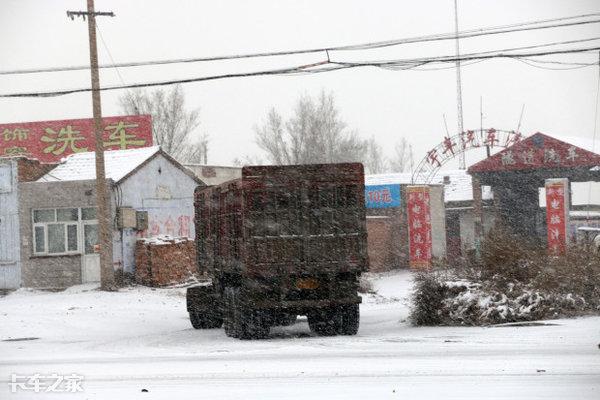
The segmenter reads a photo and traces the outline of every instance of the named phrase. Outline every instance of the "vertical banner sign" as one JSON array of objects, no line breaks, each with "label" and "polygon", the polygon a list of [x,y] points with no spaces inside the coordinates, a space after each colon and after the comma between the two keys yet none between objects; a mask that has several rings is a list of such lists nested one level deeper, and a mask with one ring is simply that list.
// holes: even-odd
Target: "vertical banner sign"
[{"label": "vertical banner sign", "polygon": [[429,268],[431,263],[432,253],[432,237],[431,226],[430,203],[430,195],[428,186],[407,186],[407,216],[409,239],[409,263],[411,268]]},{"label": "vertical banner sign", "polygon": [[568,225],[569,199],[569,192],[568,179],[560,178],[562,179],[548,179],[545,181],[546,199],[546,216],[548,240],[548,248],[551,254],[557,255],[565,253],[568,242],[568,237],[567,233]]}]

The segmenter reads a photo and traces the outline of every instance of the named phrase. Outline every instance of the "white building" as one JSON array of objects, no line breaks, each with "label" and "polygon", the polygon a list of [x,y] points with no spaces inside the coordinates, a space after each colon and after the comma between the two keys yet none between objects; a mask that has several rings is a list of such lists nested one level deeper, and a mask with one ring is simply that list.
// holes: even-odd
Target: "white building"
[{"label": "white building", "polygon": [[[21,231],[21,265],[23,286],[43,288],[61,288],[80,283],[98,281],[100,277],[99,256],[93,249],[98,239],[98,227],[96,217],[95,174],[95,152],[86,152],[69,155],[60,164],[37,181],[19,184],[20,197],[19,208]],[[134,274],[134,251],[137,238],[164,235],[194,237],[194,217],[193,194],[197,186],[204,184],[189,171],[158,147],[105,152],[105,167],[107,180],[109,184],[111,219],[113,227],[113,265],[117,273]]]}]

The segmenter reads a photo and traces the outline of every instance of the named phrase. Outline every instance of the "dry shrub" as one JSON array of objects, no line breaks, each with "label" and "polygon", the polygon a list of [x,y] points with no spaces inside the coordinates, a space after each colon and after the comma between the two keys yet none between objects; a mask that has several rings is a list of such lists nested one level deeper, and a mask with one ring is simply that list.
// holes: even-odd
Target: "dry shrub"
[{"label": "dry shrub", "polygon": [[482,325],[580,315],[600,312],[600,255],[584,248],[570,247],[564,256],[552,256],[547,254],[546,250],[535,246],[501,229],[496,229],[487,236],[482,247],[481,257],[479,261],[472,260],[451,269],[446,265],[440,265],[432,272],[419,274],[415,279],[415,288],[412,299],[411,320],[414,325]]},{"label": "dry shrub", "polygon": [[496,227],[490,231],[483,241],[481,251],[481,262],[473,261],[470,267],[480,271],[482,279],[491,279],[495,281],[497,285],[504,286],[509,283],[514,282],[526,282],[530,280],[539,273],[539,265],[533,262],[546,254],[542,249],[501,227]]}]

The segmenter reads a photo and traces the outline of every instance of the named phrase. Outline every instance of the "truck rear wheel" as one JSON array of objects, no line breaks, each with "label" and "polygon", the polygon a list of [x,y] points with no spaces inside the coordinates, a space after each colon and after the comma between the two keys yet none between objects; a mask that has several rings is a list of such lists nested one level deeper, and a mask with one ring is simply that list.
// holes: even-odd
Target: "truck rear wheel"
[{"label": "truck rear wheel", "polygon": [[220,328],[223,323],[222,318],[202,312],[190,311],[189,313],[190,321],[192,325],[195,329],[209,329]]},{"label": "truck rear wheel", "polygon": [[353,335],[357,334],[359,327],[360,313],[358,304],[348,305],[340,306],[337,311],[339,316],[339,322],[338,333],[344,335]]},{"label": "truck rear wheel", "polygon": [[316,310],[308,314],[308,322],[311,330],[321,336],[346,335],[354,335],[358,332],[359,326],[359,304],[351,304]]},{"label": "truck rear wheel", "polygon": [[247,308],[242,305],[240,299],[240,289],[236,287],[229,287],[225,289],[225,329],[227,336],[243,339],[260,339],[268,337],[269,331],[269,322],[260,311]]},{"label": "truck rear wheel", "polygon": [[235,320],[234,293],[234,288],[230,287],[226,287],[224,290],[224,329],[227,336],[232,337],[237,337],[237,332]]},{"label": "truck rear wheel", "polygon": [[312,312],[307,315],[308,322],[310,330],[315,333],[321,336],[332,336],[337,334],[337,330],[338,325],[336,319],[336,314],[332,308],[322,308],[324,309],[319,309]]}]

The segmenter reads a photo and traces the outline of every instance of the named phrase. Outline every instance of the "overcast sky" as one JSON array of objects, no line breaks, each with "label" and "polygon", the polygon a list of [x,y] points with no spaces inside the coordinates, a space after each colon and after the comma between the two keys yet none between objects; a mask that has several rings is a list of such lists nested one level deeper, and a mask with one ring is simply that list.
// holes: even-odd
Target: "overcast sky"
[{"label": "overcast sky", "polygon": [[[107,48],[115,62],[209,56],[351,44],[454,31],[453,0],[389,1],[340,0],[322,1],[255,0],[251,1],[166,1],[96,0],[96,11],[114,11],[116,18],[100,17],[97,23],[106,45],[98,38],[101,63],[111,63]],[[202,129],[210,134],[209,164],[230,164],[235,157],[261,154],[254,142],[253,126],[262,121],[270,108],[275,107],[286,117],[301,94],[317,95],[322,89],[334,92],[343,120],[366,137],[373,135],[389,151],[402,136],[414,145],[416,160],[442,139],[445,133],[442,115],[446,114],[450,133],[457,133],[455,69],[432,71],[393,71],[365,68],[304,76],[241,78],[183,85],[188,105],[201,110]],[[464,129],[479,129],[479,102],[483,97],[484,127],[509,130],[516,129],[522,104],[525,108],[521,131],[527,135],[540,131],[553,136],[570,136],[592,140],[598,68],[593,67],[564,71],[552,71],[536,68],[514,60],[494,60],[463,67]],[[66,15],[66,10],[84,10],[85,0],[1,0],[0,5],[0,70],[87,64],[89,60],[87,24],[80,20],[71,21]],[[600,11],[600,0],[459,0],[459,29],[470,29],[582,14]],[[101,85],[107,85],[173,79],[303,64],[323,60],[323,54],[244,61],[127,68],[107,69],[101,72]],[[53,98],[29,99],[0,99],[0,123],[91,117],[91,97],[88,92]],[[600,36],[600,24],[466,39],[461,41],[462,53],[515,47]],[[0,93],[89,87],[89,71],[0,76]],[[454,54],[454,41],[431,44],[416,44],[353,54],[331,53],[332,59],[382,59]],[[122,90],[102,93],[103,115],[119,115],[118,98]],[[548,57],[568,61],[595,62],[599,54]],[[600,44],[596,41],[562,47],[581,47]],[[469,161],[484,156],[477,153]]]}]

